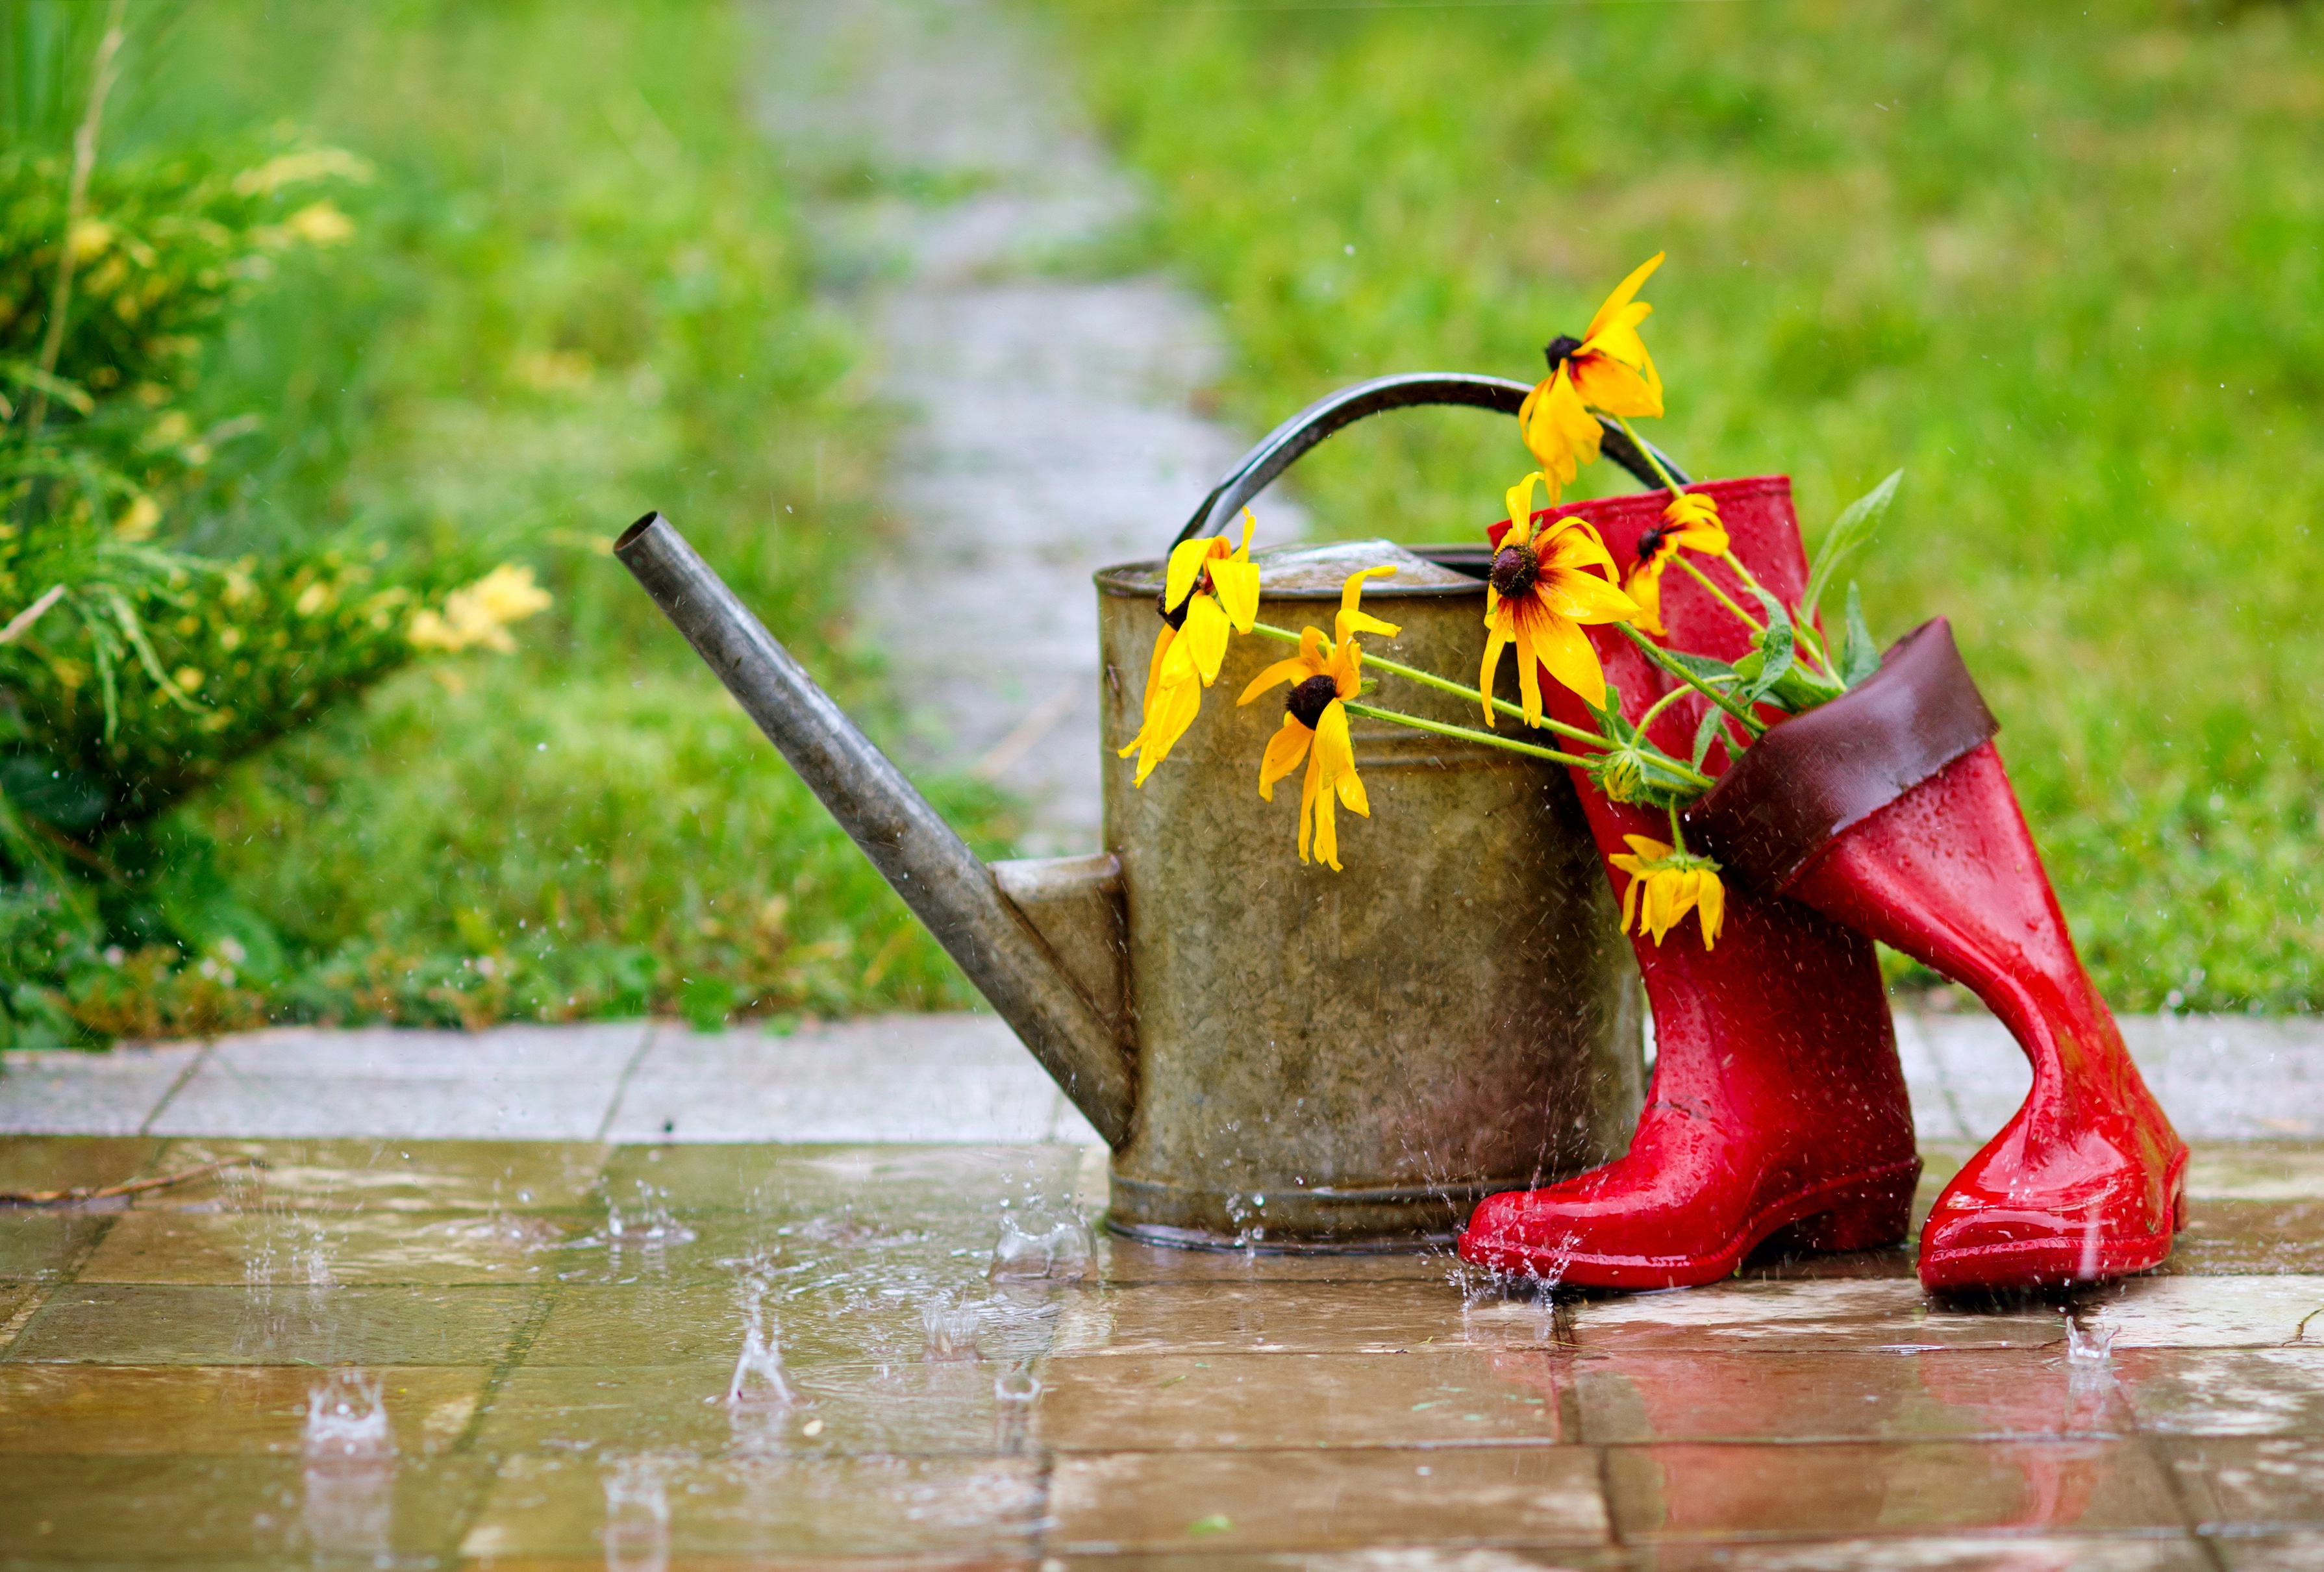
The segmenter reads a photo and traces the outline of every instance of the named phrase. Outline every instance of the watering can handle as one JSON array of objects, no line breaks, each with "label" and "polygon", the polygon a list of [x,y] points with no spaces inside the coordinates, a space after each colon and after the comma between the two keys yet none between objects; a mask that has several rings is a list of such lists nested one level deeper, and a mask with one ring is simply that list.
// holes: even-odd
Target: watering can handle
[{"label": "watering can handle", "polygon": [[[1228,519],[1305,453],[1344,427],[1382,410],[1421,405],[1465,405],[1514,416],[1532,390],[1530,384],[1501,378],[1466,373],[1423,372],[1381,377],[1344,388],[1318,400],[1287,419],[1252,447],[1205,499],[1171,544],[1176,545],[1214,529],[1214,521]],[[1646,455],[1620,427],[1600,416],[1605,430],[1601,451],[1647,486],[1657,490],[1665,483]],[[1690,479],[1660,449],[1647,446],[1674,478],[1684,485]]]}]

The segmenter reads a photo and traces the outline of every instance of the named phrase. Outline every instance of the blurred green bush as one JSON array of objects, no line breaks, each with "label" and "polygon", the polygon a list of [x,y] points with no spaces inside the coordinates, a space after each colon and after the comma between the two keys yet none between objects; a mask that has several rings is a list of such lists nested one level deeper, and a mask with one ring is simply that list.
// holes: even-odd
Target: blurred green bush
[{"label": "blurred green bush", "polygon": [[[816,305],[781,159],[749,115],[743,21],[725,6],[614,3],[282,9],[239,0],[194,6],[135,3],[90,205],[113,228],[88,257],[105,300],[167,301],[166,333],[93,317],[67,371],[90,403],[42,439],[75,442],[83,481],[42,480],[127,604],[94,586],[0,654],[16,725],[1,785],[22,822],[0,906],[14,1041],[73,1041],[311,1019],[462,1023],[661,1010],[711,1024],[735,1015],[969,1002],[964,981],[606,555],[612,535],[648,505],[670,512],[785,639],[878,726],[877,666],[846,644],[847,565],[880,525],[869,503],[883,418],[862,397],[849,330]],[[63,165],[85,88],[98,7],[4,0],[0,114],[22,185],[11,229],[34,272],[62,242]],[[456,588],[511,557],[528,564],[556,604],[519,630],[514,653],[412,651],[462,621]],[[1005,804],[982,787],[931,783],[980,845],[1006,843]],[[38,290],[0,331],[11,364],[40,336]],[[0,619],[42,590],[32,564],[0,584]]]}]

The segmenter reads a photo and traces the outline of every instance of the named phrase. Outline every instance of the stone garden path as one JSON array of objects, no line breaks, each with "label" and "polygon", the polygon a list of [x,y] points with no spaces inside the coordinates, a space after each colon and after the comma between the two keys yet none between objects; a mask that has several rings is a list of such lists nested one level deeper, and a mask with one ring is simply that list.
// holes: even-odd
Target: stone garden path
[{"label": "stone garden path", "polygon": [[[764,13],[773,41],[763,118],[793,167],[816,170],[825,196],[812,212],[826,271],[875,335],[877,391],[907,415],[889,499],[910,541],[872,585],[865,612],[918,722],[918,762],[973,769],[1028,801],[1028,855],[1095,850],[1100,829],[1094,569],[1158,554],[1246,442],[1195,414],[1191,401],[1220,363],[1222,341],[1204,305],[1160,276],[1093,276],[1101,247],[1139,212],[1139,190],[1108,161],[1058,87],[1061,78],[1011,11],[970,0],[865,0],[850,5],[779,5]],[[1267,511],[1268,535],[1287,539],[1301,525],[1280,503]]]}]

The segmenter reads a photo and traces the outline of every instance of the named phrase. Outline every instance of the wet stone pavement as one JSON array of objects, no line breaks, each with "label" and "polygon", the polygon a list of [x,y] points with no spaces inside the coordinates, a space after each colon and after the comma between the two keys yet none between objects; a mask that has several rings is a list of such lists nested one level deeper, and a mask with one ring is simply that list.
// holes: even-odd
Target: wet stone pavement
[{"label": "wet stone pavement", "polygon": [[[1717,1288],[1621,1297],[1510,1296],[1463,1280],[1443,1255],[1304,1257],[1157,1251],[1088,1231],[1105,1203],[1102,1151],[1064,1144],[844,1145],[19,1136],[0,1148],[0,1190],[106,1186],[224,1164],[183,1183],[71,1205],[0,1209],[0,1561],[8,1565],[734,1566],[1520,1567],[2267,1568],[2324,1565],[2324,1154],[2303,1143],[2212,1143],[2196,1154],[2193,1226],[2167,1271],[2067,1301],[1936,1303],[1919,1292],[1905,1251],[1757,1262]],[[1923,1205],[1969,1146],[1932,1145]]]}]

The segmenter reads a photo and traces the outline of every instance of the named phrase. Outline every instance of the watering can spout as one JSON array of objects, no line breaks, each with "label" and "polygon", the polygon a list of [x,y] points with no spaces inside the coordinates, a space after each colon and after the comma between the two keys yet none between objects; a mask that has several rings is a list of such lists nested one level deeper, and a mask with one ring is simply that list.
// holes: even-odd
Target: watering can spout
[{"label": "watering can spout", "polygon": [[1059,950],[1109,950],[1118,942],[1107,922],[1118,923],[1103,858],[987,867],[760,622],[667,519],[652,512],[631,526],[616,542],[615,553],[788,760],[1110,1145],[1120,1149],[1130,1136],[1136,1087],[1120,1031],[1084,983],[1096,970],[1088,963],[1070,969]]}]

